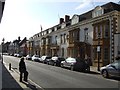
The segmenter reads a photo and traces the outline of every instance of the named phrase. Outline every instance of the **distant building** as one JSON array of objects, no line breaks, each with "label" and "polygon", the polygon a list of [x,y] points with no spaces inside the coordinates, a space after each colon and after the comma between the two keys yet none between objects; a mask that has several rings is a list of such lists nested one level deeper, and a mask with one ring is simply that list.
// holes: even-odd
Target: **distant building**
[{"label": "distant building", "polygon": [[19,50],[19,54],[23,55],[24,56],[28,55],[27,54],[27,38],[25,37],[24,39],[19,42],[20,49]]}]

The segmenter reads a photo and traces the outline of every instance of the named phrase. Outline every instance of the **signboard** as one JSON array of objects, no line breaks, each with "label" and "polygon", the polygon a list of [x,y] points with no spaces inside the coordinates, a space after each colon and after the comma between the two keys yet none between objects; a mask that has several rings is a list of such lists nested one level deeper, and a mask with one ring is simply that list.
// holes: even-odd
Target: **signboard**
[{"label": "signboard", "polygon": [[97,52],[100,52],[100,46],[97,46]]}]

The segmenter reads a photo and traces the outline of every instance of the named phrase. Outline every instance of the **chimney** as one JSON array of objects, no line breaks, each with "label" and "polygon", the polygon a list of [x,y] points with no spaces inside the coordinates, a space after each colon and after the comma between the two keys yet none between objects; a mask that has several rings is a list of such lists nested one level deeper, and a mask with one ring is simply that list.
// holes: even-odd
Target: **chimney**
[{"label": "chimney", "polygon": [[63,17],[62,19],[61,17],[60,20],[59,24],[62,24],[64,21]]},{"label": "chimney", "polygon": [[68,22],[70,20],[70,16],[69,15],[65,15],[65,22]]},{"label": "chimney", "polygon": [[20,35],[18,38],[18,41],[20,41]]}]

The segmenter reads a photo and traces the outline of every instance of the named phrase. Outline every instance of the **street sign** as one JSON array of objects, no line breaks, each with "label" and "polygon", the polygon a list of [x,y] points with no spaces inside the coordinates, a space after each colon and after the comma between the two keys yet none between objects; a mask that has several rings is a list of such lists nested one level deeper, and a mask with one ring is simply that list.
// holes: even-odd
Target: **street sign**
[{"label": "street sign", "polygon": [[97,52],[100,52],[100,46],[97,46]]}]

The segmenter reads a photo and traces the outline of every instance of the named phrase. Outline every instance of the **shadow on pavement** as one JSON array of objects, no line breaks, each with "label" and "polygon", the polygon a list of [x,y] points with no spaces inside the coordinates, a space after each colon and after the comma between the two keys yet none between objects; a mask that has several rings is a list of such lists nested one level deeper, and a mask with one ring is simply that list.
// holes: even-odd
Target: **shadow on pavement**
[{"label": "shadow on pavement", "polygon": [[22,88],[11,75],[8,71],[5,66],[1,64],[2,66],[2,90],[8,90],[6,89],[13,90],[17,90],[15,89],[20,90],[24,90]]},{"label": "shadow on pavement", "polygon": [[[120,81],[120,78],[118,77],[109,77],[111,78],[106,78],[109,79],[116,80]],[[119,83],[120,85],[120,82]]]},{"label": "shadow on pavement", "polygon": [[[38,90],[36,86],[31,84],[28,82],[21,82],[24,84],[29,88],[33,90]],[[39,90],[40,90],[40,89],[39,88]]]},{"label": "shadow on pavement", "polygon": [[88,72],[86,72],[84,73],[90,74],[94,74],[99,75],[100,73],[92,71]]}]

